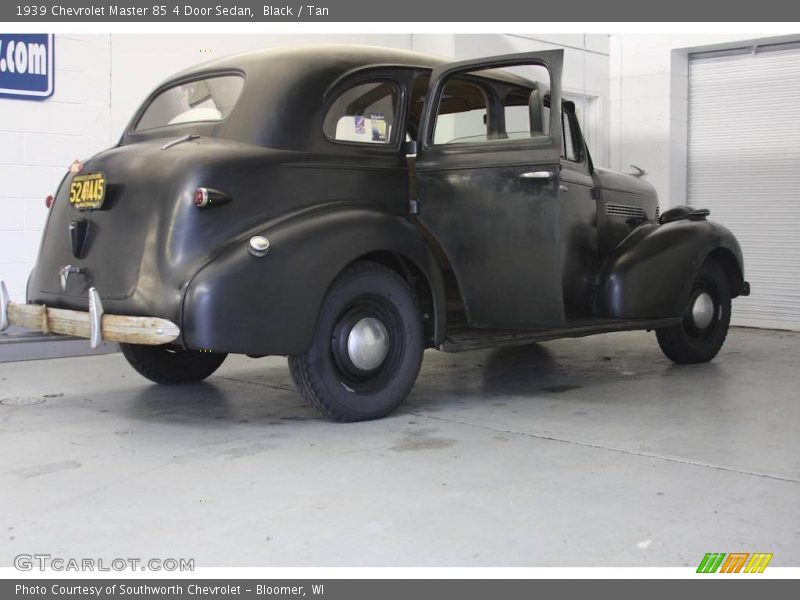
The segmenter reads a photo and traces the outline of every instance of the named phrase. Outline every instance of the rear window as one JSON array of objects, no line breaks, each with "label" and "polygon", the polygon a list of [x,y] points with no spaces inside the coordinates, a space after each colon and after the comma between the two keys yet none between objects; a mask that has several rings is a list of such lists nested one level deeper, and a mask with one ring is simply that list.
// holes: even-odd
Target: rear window
[{"label": "rear window", "polygon": [[149,104],[136,125],[135,130],[142,131],[169,125],[194,122],[220,121],[229,115],[241,92],[244,82],[243,77],[238,75],[225,75],[196,80],[171,87],[158,94]]}]

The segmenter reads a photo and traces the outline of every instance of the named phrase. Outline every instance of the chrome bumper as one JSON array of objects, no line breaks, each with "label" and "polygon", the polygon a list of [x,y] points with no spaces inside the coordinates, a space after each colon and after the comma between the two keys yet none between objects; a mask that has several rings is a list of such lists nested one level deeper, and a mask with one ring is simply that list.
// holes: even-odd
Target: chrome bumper
[{"label": "chrome bumper", "polygon": [[47,334],[51,333],[90,339],[91,348],[96,348],[104,341],[148,345],[161,345],[169,343],[177,339],[180,333],[178,326],[168,320],[152,317],[136,317],[104,314],[103,305],[94,287],[89,290],[89,312],[52,308],[38,304],[19,304],[11,302],[4,282],[0,281],[0,332],[11,325],[38,330]]}]

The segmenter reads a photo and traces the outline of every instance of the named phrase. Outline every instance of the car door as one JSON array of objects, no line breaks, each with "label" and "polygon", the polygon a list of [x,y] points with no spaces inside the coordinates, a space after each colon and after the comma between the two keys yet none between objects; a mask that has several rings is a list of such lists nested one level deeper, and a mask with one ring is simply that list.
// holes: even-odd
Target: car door
[{"label": "car door", "polygon": [[[446,64],[433,69],[421,121],[415,172],[416,193],[419,201],[418,221],[446,255],[462,295],[468,323],[474,327],[519,328],[555,327],[564,323],[564,307],[561,276],[559,206],[560,153],[562,132],[559,111],[550,111],[550,127],[541,127],[541,85],[518,73],[533,68],[547,75],[554,105],[560,105],[563,50],[510,55]],[[510,136],[505,125],[501,95],[510,87],[530,89],[530,131]]]}]

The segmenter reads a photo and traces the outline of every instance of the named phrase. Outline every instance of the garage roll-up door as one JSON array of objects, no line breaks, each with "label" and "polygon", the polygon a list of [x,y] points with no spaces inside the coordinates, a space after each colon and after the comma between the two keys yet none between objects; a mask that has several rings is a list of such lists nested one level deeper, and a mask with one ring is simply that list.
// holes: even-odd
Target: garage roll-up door
[{"label": "garage roll-up door", "polygon": [[689,96],[688,200],[692,206],[710,208],[712,218],[730,228],[738,238],[744,250],[746,278],[752,283],[752,296],[734,301],[734,324],[800,330],[800,49],[795,47],[751,52],[690,56]]}]

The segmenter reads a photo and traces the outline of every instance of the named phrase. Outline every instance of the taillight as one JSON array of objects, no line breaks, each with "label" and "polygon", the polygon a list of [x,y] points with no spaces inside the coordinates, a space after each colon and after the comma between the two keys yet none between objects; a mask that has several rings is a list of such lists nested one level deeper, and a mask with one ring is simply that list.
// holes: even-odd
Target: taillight
[{"label": "taillight", "polygon": [[45,199],[45,203],[47,208],[50,209],[52,206],[54,202],[54,196],[52,195],[48,195]]},{"label": "taillight", "polygon": [[210,188],[200,187],[195,190],[193,197],[193,202],[199,209],[222,204],[229,202],[231,198],[222,192]]},{"label": "taillight", "polygon": [[202,187],[195,190],[194,197],[194,202],[196,206],[200,207],[204,207],[208,205],[209,196],[207,188],[202,188]]}]

